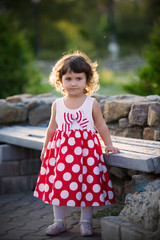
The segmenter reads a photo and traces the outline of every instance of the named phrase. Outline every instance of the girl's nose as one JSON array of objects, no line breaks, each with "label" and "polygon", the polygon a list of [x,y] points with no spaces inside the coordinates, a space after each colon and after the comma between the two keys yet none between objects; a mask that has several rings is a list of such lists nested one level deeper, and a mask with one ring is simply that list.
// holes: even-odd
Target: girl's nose
[{"label": "girl's nose", "polygon": [[72,86],[76,85],[76,80],[72,80],[71,84],[72,82]]}]

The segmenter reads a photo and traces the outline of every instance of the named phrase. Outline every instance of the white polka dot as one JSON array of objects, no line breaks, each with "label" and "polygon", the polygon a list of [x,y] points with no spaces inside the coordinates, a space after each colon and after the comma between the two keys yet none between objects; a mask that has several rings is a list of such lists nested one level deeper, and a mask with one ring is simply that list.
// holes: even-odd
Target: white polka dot
[{"label": "white polka dot", "polygon": [[87,159],[87,163],[90,167],[91,166],[94,164],[94,158],[90,157]]},{"label": "white polka dot", "polygon": [[82,178],[82,174],[80,174],[78,178],[79,182],[82,182],[83,176]]},{"label": "white polka dot", "polygon": [[100,157],[100,159],[103,163],[104,162],[104,158],[102,154]]},{"label": "white polka dot", "polygon": [[77,155],[80,155],[82,152],[82,148],[81,147],[77,147],[74,149],[74,153]]},{"label": "white polka dot", "polygon": [[54,176],[52,175],[50,175],[49,180],[50,183],[53,183],[54,181]]},{"label": "white polka dot", "polygon": [[108,182],[108,185],[111,189],[112,187],[112,183],[110,179]]},{"label": "white polka dot", "polygon": [[67,152],[67,146],[63,146],[65,147],[62,147],[61,151],[63,155],[64,154]]},{"label": "white polka dot", "polygon": [[65,181],[69,181],[71,178],[71,174],[69,172],[65,172],[67,173],[64,173],[63,178]]},{"label": "white polka dot", "polygon": [[45,186],[42,182],[39,186],[39,191],[42,192],[44,191],[45,187]]},{"label": "white polka dot", "polygon": [[74,164],[76,165],[73,165],[72,170],[75,174],[76,173],[80,171],[80,166],[78,164]]},{"label": "white polka dot", "polygon": [[46,173],[47,175],[50,171],[49,167],[47,167],[47,171]]},{"label": "white polka dot", "polygon": [[56,189],[60,189],[62,186],[62,182],[58,180],[58,181],[55,182],[55,187]]},{"label": "white polka dot", "polygon": [[104,199],[105,197],[106,199],[107,194],[105,190],[103,190]]},{"label": "white polka dot", "polygon": [[82,137],[81,136],[80,132],[76,131],[75,133],[75,137],[78,138]]},{"label": "white polka dot", "polygon": [[86,200],[88,201],[92,201],[93,197],[93,194],[91,193],[87,193],[86,196]]},{"label": "white polka dot", "polygon": [[65,159],[67,161],[65,162],[72,163],[74,159],[74,157],[73,156],[69,154],[70,155],[67,155]]},{"label": "white polka dot", "polygon": [[63,144],[65,141],[65,137],[63,136],[61,140],[61,144]]},{"label": "white polka dot", "polygon": [[95,167],[93,171],[95,175],[99,175],[100,172],[98,167]]},{"label": "white polka dot", "polygon": [[105,203],[105,205],[110,205],[110,203],[108,199]]},{"label": "white polka dot", "polygon": [[49,185],[47,184],[45,184],[45,192],[48,192],[49,190]]},{"label": "white polka dot", "polygon": [[57,167],[58,171],[63,171],[65,167],[66,166],[62,163],[59,163]]},{"label": "white polka dot", "polygon": [[48,158],[45,162],[47,166],[49,162],[49,159]]},{"label": "white polka dot", "polygon": [[89,148],[93,148],[94,147],[94,143],[93,140],[88,140],[88,146]]},{"label": "white polka dot", "polygon": [[75,206],[75,201],[74,200],[70,200],[67,202],[67,206]]},{"label": "white polka dot", "polygon": [[78,186],[79,185],[75,182],[72,182],[69,187],[71,187],[69,188],[73,191],[77,190]]},{"label": "white polka dot", "polygon": [[92,183],[93,182],[93,178],[92,175],[88,175],[87,177],[87,181],[88,183]]},{"label": "white polka dot", "polygon": [[109,199],[113,199],[114,195],[112,191],[108,191],[108,197]]},{"label": "white polka dot", "polygon": [[87,139],[88,135],[89,134],[85,131],[84,130],[83,135],[84,139]]},{"label": "white polka dot", "polygon": [[97,153],[95,149],[94,152],[95,157],[97,157]]},{"label": "white polka dot", "polygon": [[61,198],[65,199],[68,198],[69,195],[68,191],[64,190],[63,190],[60,195],[61,197]]},{"label": "white polka dot", "polygon": [[81,205],[82,207],[86,206],[85,202],[83,201],[82,200]]},{"label": "white polka dot", "polygon": [[50,140],[47,146],[47,149],[50,150],[51,148],[52,141],[51,143]]},{"label": "white polka dot", "polygon": [[80,192],[79,191],[76,195],[76,199],[79,200],[81,200],[82,196],[82,193]]},{"label": "white polka dot", "polygon": [[85,166],[83,166],[83,174],[86,174],[87,172],[87,167]]},{"label": "white polka dot", "polygon": [[72,137],[71,136],[68,140],[68,144],[71,146],[73,146],[75,143],[75,139]]},{"label": "white polka dot", "polygon": [[53,196],[53,190],[49,195],[49,196],[50,201]]},{"label": "white polka dot", "polygon": [[57,147],[60,147],[61,140],[59,138],[56,143]]},{"label": "white polka dot", "polygon": [[39,196],[39,193],[36,191],[34,191],[34,196],[37,197]]},{"label": "white polka dot", "polygon": [[83,151],[83,155],[84,157],[88,155],[89,154],[89,150],[86,148],[84,148]]},{"label": "white polka dot", "polygon": [[83,183],[82,186],[82,192],[85,192],[87,189],[87,185]]},{"label": "white polka dot", "polygon": [[59,199],[55,198],[54,200],[53,198],[52,205],[59,205],[60,202]]},{"label": "white polka dot", "polygon": [[102,164],[100,162],[99,164],[99,168],[100,172],[104,169],[102,169]]},{"label": "white polka dot", "polygon": [[103,165],[102,168],[104,173],[108,172],[107,171],[107,169],[105,165]]},{"label": "white polka dot", "polygon": [[91,205],[94,206],[99,206],[99,203],[95,202]]},{"label": "white polka dot", "polygon": [[54,156],[57,157],[57,149],[55,147],[54,152]]},{"label": "white polka dot", "polygon": [[55,147],[55,141],[52,141],[51,145],[51,149],[54,149]]},{"label": "white polka dot", "polygon": [[98,144],[98,141],[96,137],[94,139],[95,144]]},{"label": "white polka dot", "polygon": [[45,201],[45,194],[43,194],[42,200]]},{"label": "white polka dot", "polygon": [[99,192],[101,188],[99,184],[95,184],[93,187],[93,191],[96,193],[98,193]]},{"label": "white polka dot", "polygon": [[41,171],[40,174],[43,175],[46,173],[46,169],[43,167],[41,167]]},{"label": "white polka dot", "polygon": [[104,195],[102,193],[100,196],[100,201],[103,202],[104,202]]},{"label": "white polka dot", "polygon": [[50,158],[49,160],[49,164],[52,166],[56,165],[55,164],[55,158]]},{"label": "white polka dot", "polygon": [[102,177],[103,181],[106,181],[105,175],[103,173]]}]

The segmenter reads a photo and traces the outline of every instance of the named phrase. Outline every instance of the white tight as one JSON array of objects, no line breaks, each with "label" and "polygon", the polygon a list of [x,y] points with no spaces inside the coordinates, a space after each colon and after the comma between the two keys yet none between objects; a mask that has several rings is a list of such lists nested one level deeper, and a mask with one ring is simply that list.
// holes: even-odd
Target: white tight
[{"label": "white tight", "polygon": [[[81,207],[81,217],[80,221],[83,222],[83,220],[91,220],[93,213],[93,207],[91,206],[87,206],[89,207]],[[54,214],[55,219],[64,219],[66,215],[66,206],[55,206],[54,204],[53,208]]]}]

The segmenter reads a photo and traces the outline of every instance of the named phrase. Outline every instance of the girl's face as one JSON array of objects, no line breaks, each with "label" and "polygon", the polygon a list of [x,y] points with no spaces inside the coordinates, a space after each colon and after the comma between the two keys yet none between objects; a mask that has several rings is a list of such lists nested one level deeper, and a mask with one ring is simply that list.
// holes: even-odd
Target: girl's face
[{"label": "girl's face", "polygon": [[62,85],[68,94],[69,95],[75,96],[79,96],[83,94],[84,94],[83,91],[86,85],[86,74],[84,72],[80,73],[76,73],[72,71],[67,71],[62,77]]}]

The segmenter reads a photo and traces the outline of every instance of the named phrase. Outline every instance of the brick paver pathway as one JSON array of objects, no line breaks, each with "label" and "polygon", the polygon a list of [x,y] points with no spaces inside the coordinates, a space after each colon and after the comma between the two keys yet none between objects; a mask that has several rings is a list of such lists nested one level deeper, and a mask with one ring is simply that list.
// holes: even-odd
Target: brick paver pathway
[{"label": "brick paver pathway", "polygon": [[[5,195],[0,195],[0,240],[46,240],[50,239],[63,240],[61,239],[70,240],[74,240],[87,239],[80,236],[79,229],[80,208],[67,208],[67,225],[68,231],[59,235],[60,236],[52,237],[44,235],[44,230],[47,226],[51,224],[53,220],[52,210],[52,206],[44,203],[40,200],[34,197],[32,192],[26,194],[22,193]],[[95,239],[100,240],[101,239],[100,226],[100,218],[93,218],[93,227],[96,234],[92,237],[88,237],[87,240]],[[106,207],[97,207],[94,211],[100,210]]]}]

